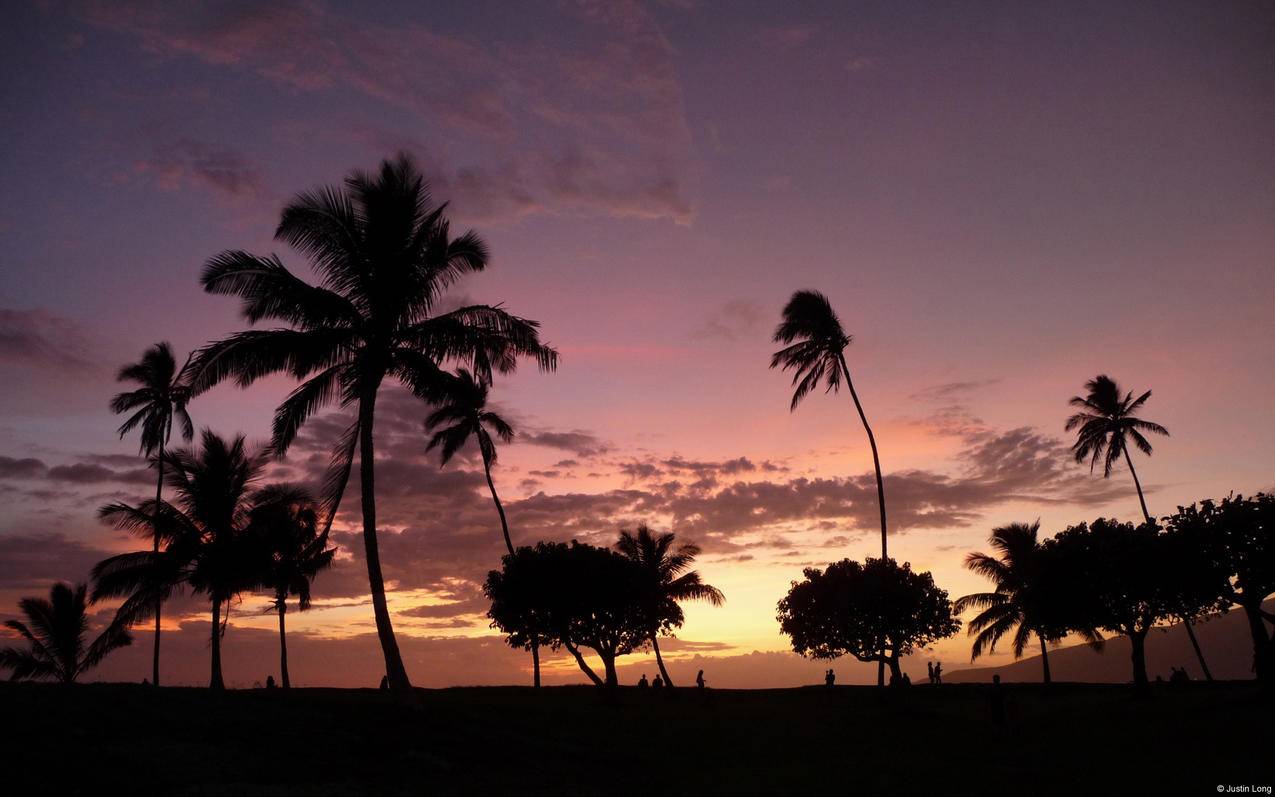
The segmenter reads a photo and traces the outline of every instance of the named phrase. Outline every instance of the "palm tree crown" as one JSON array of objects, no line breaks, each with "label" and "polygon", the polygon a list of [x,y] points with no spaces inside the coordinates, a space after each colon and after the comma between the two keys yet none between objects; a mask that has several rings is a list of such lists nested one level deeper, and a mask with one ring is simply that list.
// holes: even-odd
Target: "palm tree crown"
[{"label": "palm tree crown", "polygon": [[487,409],[488,386],[467,369],[457,369],[457,377],[447,394],[425,421],[426,432],[431,434],[426,451],[440,449],[442,465],[446,465],[459,450],[472,438],[476,440],[485,463],[494,464],[498,456],[492,435],[507,443],[512,442],[514,435],[513,427],[495,412]]},{"label": "palm tree crown", "polygon": [[773,354],[770,367],[796,371],[793,378],[794,394],[789,408],[794,411],[802,400],[822,382],[826,385],[825,392],[838,392],[843,378],[849,378],[842,366],[844,349],[852,342],[852,337],[845,332],[827,297],[820,292],[805,290],[795,292],[783,311],[783,317],[773,336],[774,342],[785,344],[784,348]]},{"label": "palm tree crown", "polygon": [[959,613],[972,608],[983,610],[969,623],[969,634],[976,635],[972,650],[971,661],[992,650],[1003,636],[1017,629],[1013,642],[1013,651],[1016,658],[1021,657],[1033,633],[1039,631],[1036,618],[1039,567],[1038,522],[1032,524],[1016,523],[994,529],[989,540],[997,555],[993,556],[979,552],[969,554],[965,563],[966,568],[990,580],[996,591],[966,595],[955,602],[954,609]]},{"label": "palm tree crown", "polygon": [[27,619],[25,623],[17,620],[6,621],[5,625],[20,635],[28,644],[28,649],[9,647],[0,649],[0,667],[11,669],[11,679],[55,680],[72,684],[79,676],[96,666],[110,651],[132,644],[131,636],[123,625],[112,623],[86,648],[84,638],[88,629],[87,608],[87,586],[83,584],[72,587],[62,583],[53,584],[49,600],[32,597],[23,598],[18,605]]},{"label": "palm tree crown", "polygon": [[1104,477],[1109,477],[1115,462],[1123,455],[1133,477],[1144,516],[1147,521],[1151,520],[1128,448],[1128,439],[1147,456],[1151,455],[1152,447],[1143,432],[1169,436],[1169,431],[1159,424],[1138,418],[1136,413],[1152,395],[1150,389],[1134,400],[1132,391],[1121,397],[1120,387],[1108,375],[1099,375],[1085,384],[1088,395],[1071,397],[1069,404],[1081,410],[1067,419],[1065,430],[1079,429],[1073,451],[1077,462],[1082,463],[1088,459],[1093,470],[1101,458],[1104,464]]},{"label": "palm tree crown", "polygon": [[176,364],[171,346],[165,341],[146,349],[139,362],[121,367],[117,377],[120,382],[131,381],[140,385],[137,389],[117,394],[110,403],[110,409],[114,414],[132,413],[118,429],[121,439],[136,427],[141,426],[140,449],[143,454],[152,455],[162,449],[170,439],[174,420],[180,424],[182,438],[189,441],[194,435],[193,425],[186,408],[191,392]]},{"label": "palm tree crown", "polygon": [[380,387],[387,377],[404,385],[416,396],[432,403],[444,398],[453,380],[440,366],[448,361],[466,365],[488,384],[493,372],[510,373],[522,357],[531,357],[545,370],[556,368],[557,352],[539,340],[538,324],[491,305],[471,305],[435,314],[439,299],[460,277],[486,268],[488,248],[472,230],[453,239],[443,205],[435,205],[426,182],[408,155],[384,162],[376,174],[353,172],[341,188],[328,187],[298,195],[285,209],[275,236],[308,257],[321,282],[317,287],[297,277],[275,256],[261,257],[241,251],[226,251],[208,261],[201,280],[207,292],[240,296],[243,314],[250,323],[271,320],[287,326],[241,332],[202,348],[192,365],[192,386],[197,393],[229,377],[244,387],[267,375],[284,372],[303,382],[276,409],[271,448],[281,457],[308,417],[326,406],[357,407],[358,416],[336,448],[323,495],[329,523],[350,475],[355,447],[359,447],[364,546],[374,613],[391,689],[411,688],[393,632],[381,571],[376,526],[373,425],[375,402]]},{"label": "palm tree crown", "polygon": [[673,547],[677,538],[673,532],[654,534],[645,524],[637,527],[636,534],[623,529],[614,547],[619,553],[636,565],[641,577],[640,587],[646,615],[653,623],[650,633],[650,639],[657,658],[657,664],[667,685],[673,685],[664,664],[658,644],[658,633],[663,622],[672,620],[674,625],[681,625],[681,611],[677,603],[688,600],[705,600],[715,607],[725,603],[725,596],[719,589],[703,582],[698,572],[690,569],[702,549],[690,542]]}]

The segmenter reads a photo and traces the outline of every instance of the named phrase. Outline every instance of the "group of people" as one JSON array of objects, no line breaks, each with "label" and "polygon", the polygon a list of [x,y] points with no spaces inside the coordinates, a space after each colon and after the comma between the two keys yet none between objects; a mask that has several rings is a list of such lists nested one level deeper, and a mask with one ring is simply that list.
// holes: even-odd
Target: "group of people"
[{"label": "group of people", "polygon": [[[663,678],[657,674],[653,681],[648,681],[646,674],[644,672],[636,685],[640,689],[652,688],[659,689],[665,688],[666,684]],[[700,669],[697,674],[695,681],[697,689],[702,689],[706,688],[706,682],[704,676],[704,670]]]},{"label": "group of people", "polygon": [[933,685],[942,685],[942,667],[941,662],[927,662],[927,667],[929,682]]}]

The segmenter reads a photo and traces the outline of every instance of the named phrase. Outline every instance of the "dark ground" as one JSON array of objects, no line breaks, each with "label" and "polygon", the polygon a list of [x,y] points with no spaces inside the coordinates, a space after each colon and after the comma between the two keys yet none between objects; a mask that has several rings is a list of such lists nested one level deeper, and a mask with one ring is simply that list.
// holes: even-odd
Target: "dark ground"
[{"label": "dark ground", "polygon": [[552,794],[784,794],[1216,794],[1219,785],[1269,786],[1275,782],[1274,706],[1249,683],[1189,684],[1177,689],[1162,685],[1149,698],[1134,699],[1128,686],[1010,685],[1010,726],[992,725],[986,685],[914,686],[905,694],[883,694],[871,687],[657,693],[626,688],[608,699],[593,687],[423,689],[407,704],[374,690],[233,691],[219,696],[200,689],[110,685],[53,686],[0,684],[0,716],[12,734],[0,749],[0,790],[10,794]]}]

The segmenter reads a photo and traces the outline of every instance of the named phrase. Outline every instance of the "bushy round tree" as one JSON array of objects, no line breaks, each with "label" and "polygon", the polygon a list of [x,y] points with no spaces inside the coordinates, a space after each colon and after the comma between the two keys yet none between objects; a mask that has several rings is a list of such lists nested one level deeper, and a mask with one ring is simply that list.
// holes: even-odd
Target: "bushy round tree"
[{"label": "bushy round tree", "polygon": [[794,651],[805,657],[830,659],[849,654],[864,662],[876,661],[883,649],[894,677],[901,677],[900,658],[958,631],[961,623],[954,618],[947,592],[937,587],[930,572],[913,572],[908,563],[900,565],[893,560],[868,558],[863,564],[847,559],[830,564],[825,570],[806,568],[803,581],[794,582],[787,596],[778,603],[778,617],[782,632],[790,637]]}]

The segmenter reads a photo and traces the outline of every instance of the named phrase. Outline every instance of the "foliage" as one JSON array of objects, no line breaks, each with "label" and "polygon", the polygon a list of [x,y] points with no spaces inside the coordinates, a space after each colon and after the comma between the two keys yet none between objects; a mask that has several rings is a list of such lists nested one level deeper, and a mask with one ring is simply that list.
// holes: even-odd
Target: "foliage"
[{"label": "foliage", "polygon": [[254,495],[246,531],[260,547],[263,569],[262,583],[273,591],[276,608],[282,609],[288,596],[297,596],[299,610],[308,610],[311,600],[311,582],[317,574],[331,565],[337,549],[327,547],[327,534],[320,531],[317,504],[308,490],[294,485],[268,485]]},{"label": "foliage", "polygon": [[778,618],[783,633],[789,636],[795,653],[812,658],[834,658],[848,654],[864,662],[877,660],[881,649],[887,650],[892,669],[897,673],[899,658],[957,632],[961,624],[953,615],[947,593],[936,586],[929,572],[914,573],[907,562],[900,566],[892,559],[868,558],[863,564],[847,559],[833,563],[823,570],[809,568],[804,571],[805,580],[793,583],[789,593],[778,603]]},{"label": "foliage", "polygon": [[27,621],[9,620],[4,624],[26,641],[28,648],[10,647],[0,649],[0,667],[11,670],[11,680],[56,680],[68,684],[99,664],[105,656],[114,650],[131,644],[132,639],[124,625],[112,622],[86,649],[85,636],[88,629],[86,585],[80,584],[73,588],[58,582],[51,589],[49,600],[29,596],[20,600],[19,607]]},{"label": "foliage", "polygon": [[1131,391],[1121,398],[1119,386],[1109,376],[1100,375],[1086,383],[1087,395],[1073,397],[1069,403],[1080,410],[1069,418],[1065,427],[1067,431],[1079,429],[1073,449],[1077,463],[1090,459],[1091,469],[1103,459],[1105,476],[1109,476],[1116,461],[1126,453],[1129,439],[1146,455],[1152,454],[1152,447],[1143,432],[1168,436],[1168,431],[1161,425],[1138,418],[1136,414],[1153,394],[1149,389],[1135,400]]},{"label": "foliage", "polygon": [[113,397],[109,407],[114,414],[131,413],[118,429],[121,439],[140,425],[140,449],[143,454],[151,455],[163,448],[170,438],[174,419],[180,424],[182,438],[188,441],[192,439],[195,431],[186,407],[192,393],[182,371],[178,370],[171,346],[165,341],[146,349],[139,362],[124,366],[117,375],[118,381],[138,383],[139,387],[131,391],[122,392]]},{"label": "foliage", "polygon": [[504,557],[502,570],[489,573],[483,589],[492,603],[489,613],[493,626],[502,630],[513,647],[529,648],[534,637],[554,649],[565,646],[592,680],[599,681],[579,656],[581,646],[593,649],[606,666],[606,683],[615,684],[614,659],[642,647],[649,638],[652,619],[643,610],[640,587],[641,574],[636,565],[614,551],[573,541],[569,544],[542,542]]}]

